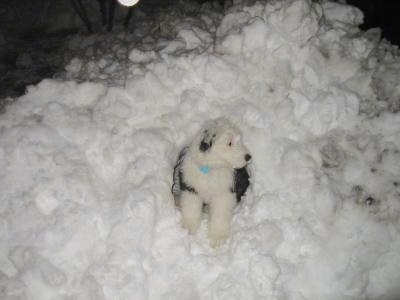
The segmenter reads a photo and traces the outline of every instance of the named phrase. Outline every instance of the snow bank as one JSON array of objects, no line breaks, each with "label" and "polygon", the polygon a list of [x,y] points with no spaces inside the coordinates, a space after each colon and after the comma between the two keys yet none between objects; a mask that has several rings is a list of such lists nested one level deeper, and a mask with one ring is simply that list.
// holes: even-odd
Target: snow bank
[{"label": "snow bank", "polygon": [[[0,118],[1,197],[0,206],[0,294],[2,299],[393,299],[399,298],[400,264],[400,187],[400,120],[398,104],[400,61],[395,48],[379,41],[374,33],[358,31],[363,15],[353,7],[331,2],[319,4],[304,0],[269,2],[235,2],[222,16],[213,5],[179,7],[144,20],[132,34],[77,36],[69,43],[71,60],[64,75],[57,80],[44,80],[15,102]],[[180,149],[207,119],[227,116],[240,127],[253,157],[251,168],[252,184],[246,198],[235,212],[231,239],[219,249],[210,249],[206,235],[206,219],[197,236],[189,236],[179,224],[180,214],[174,206],[170,190],[173,164]]]}]

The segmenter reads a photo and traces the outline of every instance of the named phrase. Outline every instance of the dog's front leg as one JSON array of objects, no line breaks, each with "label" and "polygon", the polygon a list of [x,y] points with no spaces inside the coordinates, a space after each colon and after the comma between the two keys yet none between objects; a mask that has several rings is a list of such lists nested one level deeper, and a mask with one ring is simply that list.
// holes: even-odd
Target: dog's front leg
[{"label": "dog's front leg", "polygon": [[189,233],[192,234],[196,233],[199,227],[201,220],[203,203],[196,193],[184,191],[181,196],[180,202],[180,206],[182,215],[182,224],[184,228],[188,229]]},{"label": "dog's front leg", "polygon": [[236,201],[235,197],[233,193],[228,193],[219,196],[214,199],[210,202],[208,233],[210,241],[212,247],[216,247],[220,245],[225,242],[229,235],[230,231],[233,211]]}]

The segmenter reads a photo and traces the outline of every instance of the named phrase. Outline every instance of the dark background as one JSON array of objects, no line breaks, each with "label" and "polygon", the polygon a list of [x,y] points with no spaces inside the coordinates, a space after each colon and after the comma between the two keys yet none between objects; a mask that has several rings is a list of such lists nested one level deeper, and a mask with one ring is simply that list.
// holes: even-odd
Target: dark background
[{"label": "dark background", "polygon": [[[1,35],[8,37],[11,35],[19,36],[30,30],[34,32],[43,32],[43,29],[56,31],[66,24],[71,24],[76,27],[85,27],[78,15],[74,12],[71,4],[71,0],[0,0],[0,47],[1,45]],[[364,12],[365,18],[361,29],[366,29],[379,26],[382,30],[383,36],[395,44],[400,45],[400,19],[399,15],[400,11],[400,0],[337,0],[340,2],[346,2],[359,8]],[[99,21],[99,9],[98,0],[80,0],[85,4],[88,13],[92,21]],[[150,8],[154,8],[179,0],[140,0],[141,5]],[[118,19],[118,14],[122,15],[126,14],[127,8],[117,5],[115,19]],[[209,0],[196,0],[200,3],[206,2]],[[222,3],[225,0],[217,0]]]},{"label": "dark background", "polygon": [[[107,27],[102,24],[99,6],[99,0],[0,0],[0,114],[6,97],[16,97],[24,93],[27,85],[36,83],[45,78],[50,78],[63,71],[68,58],[64,57],[64,42],[77,33],[88,33],[87,27],[73,8],[72,2],[80,1],[84,4],[93,32],[107,32]],[[341,3],[345,2],[361,9],[364,14],[364,24],[360,25],[363,30],[378,27],[382,29],[382,37],[388,39],[392,44],[400,45],[400,0],[336,0]],[[140,21],[140,12],[150,13],[161,6],[165,6],[177,1],[190,1],[188,0],[140,0],[139,6],[135,6],[134,13],[127,26],[127,31],[132,31]],[[124,19],[130,9],[116,4],[112,32],[122,29]],[[215,0],[215,4],[221,9],[220,4],[225,0]],[[193,0],[200,4],[211,0]]]},{"label": "dark background", "polygon": [[367,29],[377,27],[381,27],[383,37],[389,40],[394,44],[400,45],[400,0],[350,0],[346,2],[359,8],[363,11],[364,15],[364,24],[360,27],[363,29]]}]

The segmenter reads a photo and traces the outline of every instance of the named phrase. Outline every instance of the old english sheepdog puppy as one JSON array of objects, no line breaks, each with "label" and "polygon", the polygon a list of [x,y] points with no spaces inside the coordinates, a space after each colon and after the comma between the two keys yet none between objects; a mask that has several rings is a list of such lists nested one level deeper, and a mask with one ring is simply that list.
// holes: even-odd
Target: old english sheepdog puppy
[{"label": "old english sheepdog puppy", "polygon": [[217,246],[224,242],[229,235],[232,216],[235,205],[239,202],[249,186],[249,175],[246,168],[251,156],[242,142],[239,130],[224,117],[210,122],[200,132],[189,145],[183,148],[180,153],[174,169],[172,192],[174,196],[176,205],[181,209],[183,226],[192,234],[196,233],[201,221],[203,206],[207,205],[209,214],[208,234],[212,247]]}]

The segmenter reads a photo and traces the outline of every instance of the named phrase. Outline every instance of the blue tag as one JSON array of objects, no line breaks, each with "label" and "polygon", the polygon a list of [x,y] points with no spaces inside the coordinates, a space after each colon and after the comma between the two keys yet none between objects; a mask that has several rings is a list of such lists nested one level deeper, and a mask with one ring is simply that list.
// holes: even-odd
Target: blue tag
[{"label": "blue tag", "polygon": [[204,166],[200,166],[199,169],[202,173],[206,174],[210,173],[208,172],[210,171],[209,166],[208,166],[202,165]]}]

